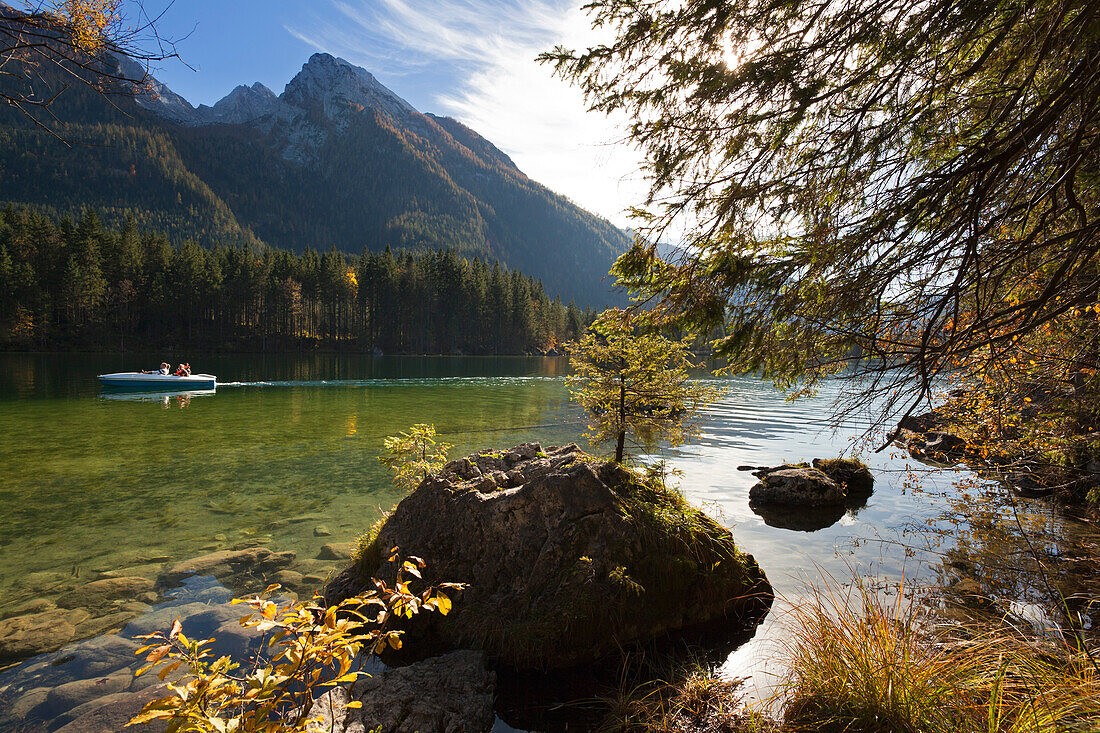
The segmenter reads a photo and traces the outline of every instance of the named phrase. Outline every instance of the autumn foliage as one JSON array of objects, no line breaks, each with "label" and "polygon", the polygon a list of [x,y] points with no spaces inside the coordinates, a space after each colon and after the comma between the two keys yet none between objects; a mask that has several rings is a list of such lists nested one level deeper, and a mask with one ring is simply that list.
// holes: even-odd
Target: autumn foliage
[{"label": "autumn foliage", "polygon": [[365,654],[377,654],[387,648],[400,649],[402,633],[394,624],[428,610],[447,615],[453,602],[442,590],[462,587],[450,582],[416,592],[410,587],[421,575],[425,562],[413,556],[403,560],[394,547],[388,561],[398,567],[393,585],[375,579],[375,589],[326,608],[316,602],[280,603],[269,596],[280,587],[275,584],[256,597],[232,601],[252,609],[241,624],[262,634],[261,649],[247,664],[224,655],[216,658],[210,648],[214,639],[197,640],[187,637],[178,618],[168,633],[161,632],[140,637],[149,643],[136,653],[146,655],[147,664],[136,672],[137,676],[156,669],[161,680],[174,679],[166,685],[172,694],[150,702],[128,725],[137,725],[156,720],[167,721],[167,733],[186,731],[205,733],[290,733],[309,729],[309,713],[317,694],[336,685],[352,683],[365,673],[359,670]]}]

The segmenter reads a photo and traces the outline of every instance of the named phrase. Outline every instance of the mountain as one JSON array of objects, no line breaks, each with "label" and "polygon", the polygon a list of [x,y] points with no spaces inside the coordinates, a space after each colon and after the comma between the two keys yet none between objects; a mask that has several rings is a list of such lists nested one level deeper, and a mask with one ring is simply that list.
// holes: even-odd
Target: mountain
[{"label": "mountain", "polygon": [[[111,89],[106,96],[69,81],[61,71],[41,70],[48,90],[65,90],[54,103],[48,131],[14,109],[0,110],[0,202],[33,205],[53,213],[75,215],[85,206],[97,207],[111,224],[133,213],[143,226],[164,230],[175,240],[191,238],[203,243],[265,243],[295,250],[336,248],[356,255],[365,250],[452,248],[462,254],[493,258],[542,279],[549,293],[584,304],[601,305],[614,299],[604,278],[613,260],[630,245],[626,233],[527,177],[498,147],[454,119],[421,113],[363,69],[327,54],[314,54],[279,95],[259,83],[238,86],[213,106],[194,106],[154,78],[138,89]],[[124,58],[116,63],[122,76],[136,77],[141,67]]]}]

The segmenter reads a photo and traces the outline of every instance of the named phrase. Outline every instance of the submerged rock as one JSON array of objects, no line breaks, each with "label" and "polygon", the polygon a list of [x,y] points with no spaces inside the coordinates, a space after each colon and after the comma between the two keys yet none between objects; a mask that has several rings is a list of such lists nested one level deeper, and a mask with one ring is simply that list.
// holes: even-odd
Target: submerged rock
[{"label": "submerged rock", "polygon": [[543,451],[538,444],[525,444],[503,453],[482,452],[447,465],[443,474],[426,478],[394,511],[362,553],[361,558],[328,585],[325,597],[331,604],[373,587],[369,578],[393,576],[381,553],[393,547],[426,560],[425,583],[452,581],[467,583],[449,616],[422,613],[407,631],[406,647],[421,655],[456,648],[483,649],[493,658],[515,668],[538,669],[571,666],[600,658],[631,642],[653,638],[664,633],[747,612],[758,613],[770,603],[772,589],[752,557],[739,552],[729,532],[658,481],[642,478],[620,467],[596,462],[572,445]]},{"label": "submerged rock", "polygon": [[[154,699],[167,696],[170,692],[162,682],[139,691],[110,694],[74,710],[70,722],[58,729],[54,733],[116,733],[123,730],[132,718],[142,711],[145,705]],[[158,733],[165,730],[169,724],[165,721],[155,720],[135,728],[143,733]],[[155,675],[150,675],[155,682]]]},{"label": "submerged rock", "polygon": [[353,555],[355,547],[354,543],[328,543],[323,545],[317,556],[317,560],[349,560]]},{"label": "submerged rock", "polygon": [[0,611],[0,620],[11,617],[45,612],[56,608],[56,604],[51,600],[44,598],[36,598],[19,604],[13,607]]},{"label": "submerged rock", "polygon": [[57,599],[57,605],[63,608],[70,608],[85,607],[89,608],[101,606],[115,600],[133,600],[154,589],[154,583],[150,580],[143,577],[130,577],[106,578],[88,583],[73,590]]},{"label": "submerged rock", "polygon": [[220,579],[230,575],[246,572],[273,572],[292,564],[296,554],[292,552],[277,553],[263,547],[250,547],[243,549],[218,551],[177,563],[162,572],[158,579],[158,584],[163,587],[169,587],[192,575],[209,575]]},{"label": "submerged rock", "polygon": [[76,635],[76,626],[89,618],[89,614],[81,609],[55,609],[47,611],[8,618],[0,621],[0,664],[57,650]]},{"label": "submerged rock", "polygon": [[77,680],[59,685],[51,689],[44,702],[46,716],[52,718],[60,715],[79,706],[110,694],[127,691],[133,678],[133,673],[128,669],[120,669],[108,675]]},{"label": "submerged rock", "polygon": [[[494,722],[495,674],[487,669],[485,655],[480,652],[464,650],[421,661],[405,667],[391,668],[359,680],[349,690],[338,686],[315,701],[308,717],[320,720],[308,729],[313,733],[347,733],[378,730],[382,733],[482,733],[490,730]],[[346,706],[350,700],[360,701],[362,707],[349,710]]]}]

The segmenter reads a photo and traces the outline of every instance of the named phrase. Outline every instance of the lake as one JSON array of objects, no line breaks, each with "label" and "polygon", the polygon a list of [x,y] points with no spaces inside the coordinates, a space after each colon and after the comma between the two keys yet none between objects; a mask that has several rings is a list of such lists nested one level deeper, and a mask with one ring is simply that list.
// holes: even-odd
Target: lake
[{"label": "lake", "polygon": [[[44,610],[73,587],[104,577],[155,576],[163,564],[222,549],[257,547],[296,554],[290,569],[302,575],[299,593],[308,593],[347,563],[326,554],[325,546],[352,542],[402,497],[377,459],[384,438],[418,422],[432,422],[457,455],[530,441],[551,445],[583,441],[583,416],[569,400],[563,358],[372,357],[343,355],[225,356],[191,359],[195,371],[218,374],[219,388],[210,394],[152,396],[101,392],[95,374],[154,367],[163,356],[99,355],[0,355],[0,568],[0,618],[37,603]],[[734,676],[749,676],[761,695],[773,684],[768,662],[781,641],[783,609],[825,574],[843,583],[855,573],[889,581],[955,583],[942,558],[961,551],[989,554],[991,528],[1011,521],[1000,491],[983,484],[956,486],[960,474],[931,472],[893,451],[861,453],[876,477],[875,492],[865,506],[848,511],[830,526],[805,532],[768,524],[748,508],[747,495],[756,478],[736,467],[831,457],[857,448],[866,424],[854,419],[833,430],[828,419],[834,391],[827,385],[817,397],[789,402],[768,384],[745,378],[716,379],[728,392],[707,412],[703,434],[691,444],[641,457],[669,461],[686,496],[731,528],[740,546],[757,558],[781,598],[754,638],[731,655],[723,670]],[[49,720],[48,730],[71,718],[76,706],[46,698],[68,662],[64,649],[43,661],[30,659],[0,674],[0,702]],[[188,586],[173,597],[147,597],[128,606],[116,602],[110,624],[93,615],[72,627],[72,644],[104,643],[104,633],[151,618],[168,604],[225,601],[229,592],[215,583]],[[1051,539],[1088,531],[1038,501],[1017,502],[1023,523]],[[973,573],[978,582],[1023,603],[1039,592],[1022,581],[984,565]]]}]

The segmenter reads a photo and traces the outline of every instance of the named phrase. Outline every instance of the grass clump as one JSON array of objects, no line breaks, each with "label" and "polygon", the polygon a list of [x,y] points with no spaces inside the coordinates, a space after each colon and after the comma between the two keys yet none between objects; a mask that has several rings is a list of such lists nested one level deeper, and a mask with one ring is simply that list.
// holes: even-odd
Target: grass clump
[{"label": "grass clump", "polygon": [[851,592],[815,589],[810,600],[796,607],[786,655],[789,668],[783,729],[854,733],[889,731],[904,733],[1023,733],[1034,731],[1095,731],[1100,720],[1100,676],[1090,656],[1053,639],[1028,639],[1009,627],[990,629],[936,626],[915,600],[900,591],[892,601],[883,598],[859,583]]},{"label": "grass clump", "polygon": [[364,533],[357,538],[355,550],[353,554],[353,562],[366,573],[373,573],[381,564],[383,560],[383,550],[379,547],[377,539],[380,532],[385,523],[393,513],[393,509],[382,513],[381,517]]},{"label": "grass clump", "polygon": [[594,730],[606,733],[629,731],[635,733],[779,733],[778,724],[751,711],[742,702],[742,680],[723,677],[705,662],[660,656],[656,658],[626,658],[618,685],[596,700],[602,716]]}]

